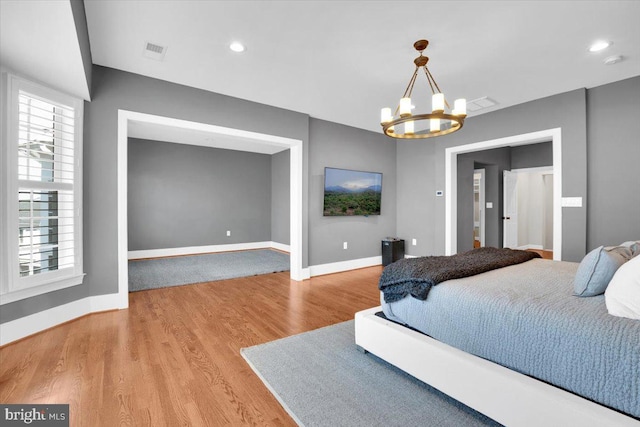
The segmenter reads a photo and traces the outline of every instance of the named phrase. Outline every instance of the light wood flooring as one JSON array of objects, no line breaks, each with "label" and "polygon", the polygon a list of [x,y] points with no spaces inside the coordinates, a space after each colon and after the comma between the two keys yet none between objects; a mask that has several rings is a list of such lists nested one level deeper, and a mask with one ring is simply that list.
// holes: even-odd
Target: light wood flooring
[{"label": "light wood flooring", "polygon": [[181,426],[256,425],[287,426],[296,425],[239,354],[241,348],[258,344],[351,319],[357,311],[379,305],[378,280],[383,267],[373,267],[344,273],[317,277],[303,282],[290,281],[289,272],[131,293],[129,309],[90,315],[0,348],[0,403],[69,403],[71,426]]},{"label": "light wood flooring", "polygon": [[539,254],[543,259],[553,260],[553,251],[546,250],[528,249],[528,251],[535,252]]}]

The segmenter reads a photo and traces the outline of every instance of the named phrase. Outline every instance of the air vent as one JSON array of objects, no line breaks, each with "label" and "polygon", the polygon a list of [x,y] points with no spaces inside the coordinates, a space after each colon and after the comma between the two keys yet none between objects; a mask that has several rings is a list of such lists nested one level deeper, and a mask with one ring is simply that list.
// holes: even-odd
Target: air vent
[{"label": "air vent", "polygon": [[166,53],[167,48],[164,46],[149,42],[146,42],[145,47],[143,52],[143,56],[152,59],[156,60],[161,61],[163,60]]},{"label": "air vent", "polygon": [[498,104],[497,102],[487,97],[482,97],[467,102],[467,111],[472,112],[478,111],[484,109],[492,107]]}]

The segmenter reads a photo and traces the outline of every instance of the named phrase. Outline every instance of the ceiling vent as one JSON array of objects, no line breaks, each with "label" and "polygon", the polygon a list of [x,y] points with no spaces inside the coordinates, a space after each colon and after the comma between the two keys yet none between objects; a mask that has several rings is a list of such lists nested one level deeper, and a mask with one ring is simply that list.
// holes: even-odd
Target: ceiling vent
[{"label": "ceiling vent", "polygon": [[145,47],[143,52],[143,56],[152,59],[156,60],[161,61],[163,60],[167,49],[167,47],[156,44],[150,42],[146,42]]},{"label": "ceiling vent", "polygon": [[467,112],[473,112],[492,107],[498,104],[497,102],[488,97],[481,97],[467,102]]}]

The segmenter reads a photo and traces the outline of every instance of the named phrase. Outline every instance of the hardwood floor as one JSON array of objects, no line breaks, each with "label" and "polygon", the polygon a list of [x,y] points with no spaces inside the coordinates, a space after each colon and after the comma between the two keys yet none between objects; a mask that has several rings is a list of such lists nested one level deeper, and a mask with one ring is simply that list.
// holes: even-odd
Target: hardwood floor
[{"label": "hardwood floor", "polygon": [[215,282],[130,293],[130,309],[90,315],[6,346],[0,349],[0,403],[69,403],[71,426],[177,426],[258,425],[285,426],[296,425],[239,354],[241,348],[258,344],[351,319],[357,311],[379,305],[378,280],[383,267],[372,267],[345,273],[317,277],[305,282],[290,281],[288,272]]},{"label": "hardwood floor", "polygon": [[528,249],[528,251],[535,252],[539,254],[543,259],[546,259],[553,260],[553,251],[546,250]]}]

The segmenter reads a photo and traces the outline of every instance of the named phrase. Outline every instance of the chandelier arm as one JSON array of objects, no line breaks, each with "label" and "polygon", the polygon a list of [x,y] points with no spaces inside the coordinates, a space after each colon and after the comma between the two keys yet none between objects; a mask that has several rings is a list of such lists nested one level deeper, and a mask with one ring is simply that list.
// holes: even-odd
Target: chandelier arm
[{"label": "chandelier arm", "polygon": [[[433,82],[435,86],[439,93],[442,93],[437,83],[430,72],[426,65],[425,64],[424,68],[428,76]],[[445,97],[444,101],[447,108],[449,109],[451,108]]]},{"label": "chandelier arm", "polygon": [[[418,67],[416,67],[407,87],[402,97],[404,98],[407,97],[407,93],[410,96],[412,92],[415,81],[417,77],[418,69]],[[395,110],[393,116],[399,115],[398,114],[400,106],[399,103]]]},{"label": "chandelier arm", "polygon": [[418,71],[418,67],[417,66],[403,95],[403,98],[408,96],[410,97],[416,80]]},{"label": "chandelier arm", "polygon": [[423,68],[432,92],[432,94],[434,94],[436,93],[434,87],[434,85],[435,81],[432,82],[432,77],[430,77],[430,75],[425,65]]}]

